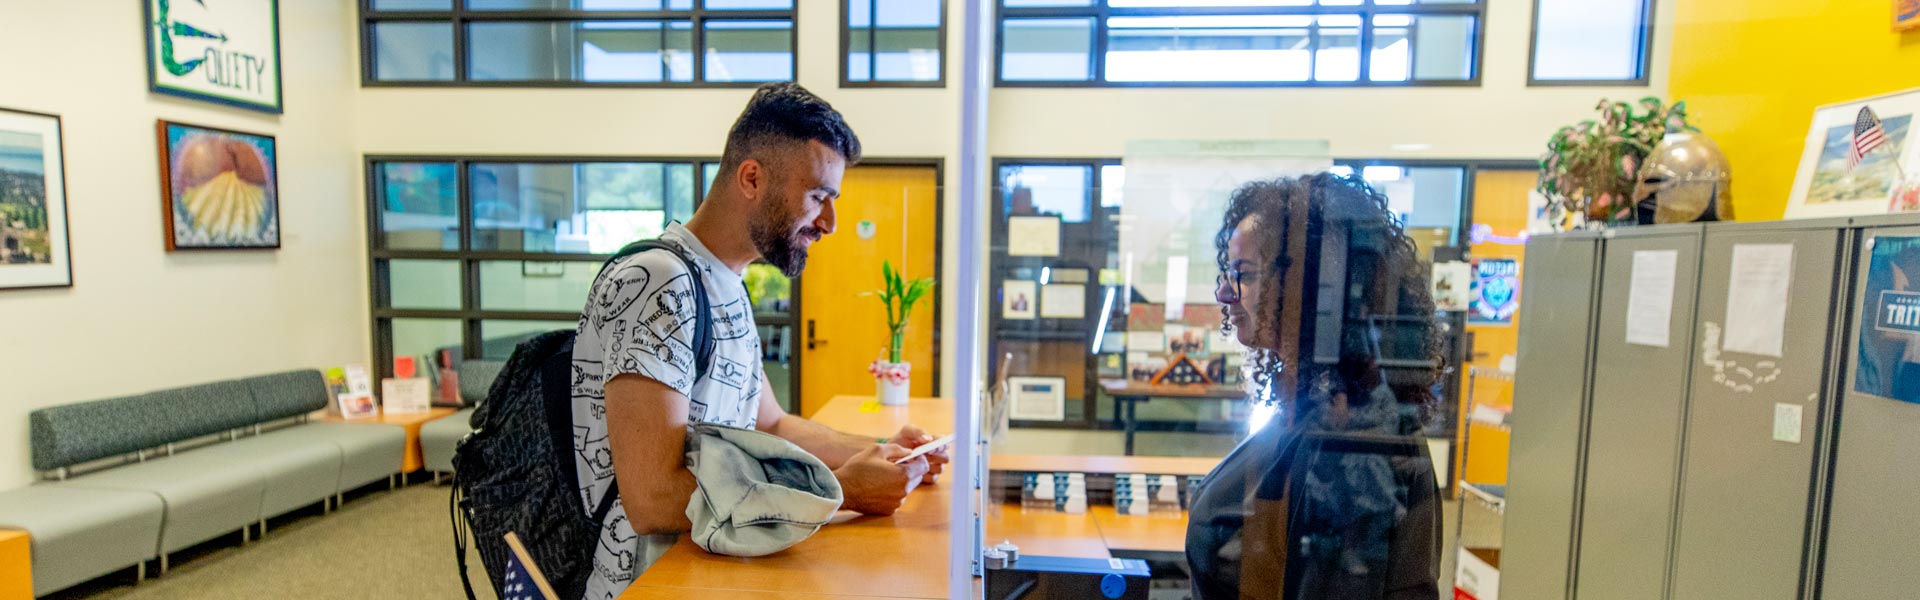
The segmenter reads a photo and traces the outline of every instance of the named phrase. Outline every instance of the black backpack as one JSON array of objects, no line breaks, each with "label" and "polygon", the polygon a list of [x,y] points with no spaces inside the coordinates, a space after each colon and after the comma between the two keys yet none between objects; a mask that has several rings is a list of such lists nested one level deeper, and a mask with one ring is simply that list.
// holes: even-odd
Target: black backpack
[{"label": "black backpack", "polygon": [[[466,545],[469,531],[496,592],[503,590],[509,550],[504,534],[514,532],[561,599],[582,598],[603,522],[620,490],[614,484],[591,514],[584,510],[576,472],[572,420],[573,352],[576,330],[566,329],[541,334],[518,345],[471,418],[472,431],[456,445],[450,509],[456,540],[457,565],[469,599],[475,596],[467,576]],[[709,301],[699,267],[676,245],[658,240],[643,240],[626,246],[603,265],[600,277],[613,262],[642,251],[661,250],[669,251],[686,266],[692,283],[696,320],[694,346],[697,350],[695,381],[707,371],[714,349]]]}]

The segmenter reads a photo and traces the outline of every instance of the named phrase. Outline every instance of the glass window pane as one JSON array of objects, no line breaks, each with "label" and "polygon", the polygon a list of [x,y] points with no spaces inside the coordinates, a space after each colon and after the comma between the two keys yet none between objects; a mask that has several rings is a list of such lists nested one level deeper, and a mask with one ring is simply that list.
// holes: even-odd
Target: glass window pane
[{"label": "glass window pane", "polygon": [[1468,80],[1474,76],[1477,33],[1477,18],[1470,16],[1422,16],[1416,18],[1413,43],[1413,78],[1421,81],[1444,80]]},{"label": "glass window pane", "polygon": [[483,359],[494,360],[504,360],[509,359],[517,345],[535,336],[555,330],[576,329],[579,324],[575,321],[490,320],[481,322],[481,355]]},{"label": "glass window pane", "polygon": [[1454,245],[1454,236],[1458,227],[1461,208],[1464,202],[1466,174],[1464,169],[1452,167],[1415,167],[1406,169],[1406,177],[1411,183],[1411,194],[1410,211],[1404,215],[1406,226],[1410,233],[1418,229],[1426,230],[1415,237],[1417,245],[1423,246],[1420,257],[1431,257],[1432,246]]},{"label": "glass window pane", "polygon": [[706,10],[784,10],[793,8],[793,0],[705,0],[703,6]]},{"label": "glass window pane", "polygon": [[1004,0],[1003,5],[1010,8],[1031,7],[1085,7],[1094,5],[1096,0]]},{"label": "glass window pane", "polygon": [[1410,36],[1412,17],[1407,15],[1384,15],[1373,18],[1373,30],[1372,47],[1369,54],[1370,68],[1369,79],[1373,81],[1407,81],[1411,75],[1412,59],[1412,41]]},{"label": "glass window pane", "polygon": [[467,7],[472,10],[562,10],[617,11],[678,10],[691,10],[693,0],[669,0],[663,4],[662,0],[467,0]]},{"label": "glass window pane", "polygon": [[479,263],[480,308],[487,310],[508,310],[570,312],[583,310],[590,287],[603,264],[596,262],[573,261],[483,261]]},{"label": "glass window pane", "polygon": [[1125,167],[1121,165],[1105,165],[1100,168],[1101,203],[1102,207],[1112,208],[1122,206],[1125,181]]},{"label": "glass window pane", "polygon": [[371,5],[374,10],[450,10],[452,0],[373,0]]},{"label": "glass window pane", "polygon": [[698,194],[693,183],[693,165],[685,163],[667,164],[667,200],[669,207],[667,218],[674,221],[686,221],[693,215],[696,205],[695,198]]},{"label": "glass window pane", "polygon": [[[463,354],[463,342],[462,321],[455,319],[405,319],[391,319],[390,326],[392,345],[390,349],[393,356],[416,356],[437,357],[441,349],[450,349],[456,357]],[[382,373],[391,373],[391,363],[377,367]]]},{"label": "glass window pane", "polygon": [[[665,190],[659,170],[642,167],[653,163],[624,163],[605,165],[484,163],[470,167],[470,188],[473,199],[474,248],[478,250],[584,253],[610,253],[635,240],[656,237],[664,231],[665,215],[659,195]],[[609,208],[593,208],[586,199],[595,198]]]},{"label": "glass window pane", "polygon": [[872,5],[879,0],[848,0],[846,17],[848,30],[846,54],[846,72],[849,81],[867,81],[871,80],[872,58]]},{"label": "glass window pane", "polygon": [[711,192],[714,181],[718,175],[720,167],[719,163],[710,162],[702,164],[702,182],[700,188],[702,197]]},{"label": "glass window pane", "polygon": [[455,310],[461,309],[462,282],[460,262],[455,260],[396,260],[387,261],[389,296],[389,307],[404,309]]},{"label": "glass window pane", "polygon": [[1074,223],[1084,222],[1088,219],[1090,197],[1089,180],[1092,168],[1085,166],[1010,165],[1001,167],[1001,186],[1004,204],[1004,214],[1008,216],[1027,215],[1059,215],[1063,222]]},{"label": "glass window pane", "polygon": [[442,81],[454,79],[453,38],[452,24],[447,23],[378,22],[372,25],[374,61],[373,79],[380,81]]},{"label": "glass window pane", "polygon": [[[1114,7],[1128,7],[1176,8],[1195,7],[1264,7],[1287,6],[1309,6],[1314,4],[1314,0],[1109,0],[1108,5]],[[1338,3],[1334,0],[1329,0],[1324,4],[1332,5]],[[1347,0],[1358,5],[1356,0]]]},{"label": "glass window pane", "polygon": [[705,65],[704,80],[711,82],[744,82],[785,81],[793,78],[792,24],[790,20],[754,20],[750,21],[707,21],[705,27]]},{"label": "glass window pane", "polygon": [[1648,0],[1537,0],[1537,18],[1534,29],[1534,55],[1533,78],[1539,80],[1632,80],[1641,77],[1642,58],[1645,48],[1644,24]]},{"label": "glass window pane", "polygon": [[878,3],[877,30],[875,36],[874,79],[884,81],[935,81],[939,79],[941,66],[939,28],[942,16],[940,0],[887,0]]},{"label": "glass window pane", "polygon": [[1118,17],[1109,19],[1106,77],[1108,81],[1306,81],[1309,71],[1310,16],[1271,15],[1249,16]]},{"label": "glass window pane", "polygon": [[752,301],[756,313],[786,313],[791,309],[792,290],[791,281],[777,267],[762,263],[754,263],[749,265],[744,277],[745,284]]},{"label": "glass window pane", "polygon": [[1094,18],[1065,18],[1061,19],[1007,19],[1003,21],[1001,79],[1008,81],[1086,81],[1092,79],[1092,55]]},{"label": "glass window pane", "polygon": [[691,81],[691,23],[684,21],[558,21],[554,22],[485,22],[469,24],[469,78],[480,81],[579,81],[628,82]]},{"label": "glass window pane", "polygon": [[775,398],[785,411],[798,413],[796,390],[792,385],[794,374],[793,367],[794,327],[787,325],[763,325],[758,326],[763,352],[762,361],[767,383],[774,392]]},{"label": "glass window pane", "polygon": [[1319,42],[1315,52],[1314,69],[1314,79],[1318,81],[1358,81],[1360,53],[1359,48],[1359,17],[1355,15],[1334,15],[1318,17]]},{"label": "glass window pane", "polygon": [[381,163],[379,169],[382,208],[381,223],[384,247],[392,249],[458,250],[458,234],[457,166],[451,163]]}]

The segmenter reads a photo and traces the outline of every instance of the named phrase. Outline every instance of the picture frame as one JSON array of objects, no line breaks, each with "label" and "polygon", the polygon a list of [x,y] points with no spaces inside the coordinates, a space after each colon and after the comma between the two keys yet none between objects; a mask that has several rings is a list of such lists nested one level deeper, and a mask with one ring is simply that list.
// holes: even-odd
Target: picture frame
[{"label": "picture frame", "polygon": [[157,127],[165,250],[277,249],[281,246],[276,139],[272,136],[159,120]]},{"label": "picture frame", "polygon": [[1898,32],[1920,29],[1920,0],[1892,0],[1892,30]]},{"label": "picture frame", "polygon": [[278,0],[226,0],[212,4],[179,0],[143,0],[147,79],[152,92],[205,101],[273,114],[284,113]]},{"label": "picture frame", "polygon": [[1035,320],[1040,300],[1037,282],[1022,280],[1004,280],[1002,287],[1002,320]]},{"label": "picture frame", "polygon": [[1066,381],[1064,377],[1008,377],[1007,381],[1010,404],[1010,418],[1014,420],[1035,421],[1065,421],[1064,400]]},{"label": "picture frame", "polygon": [[[1903,168],[1908,174],[1916,173],[1914,134],[1920,114],[1920,87],[1878,96],[1818,107],[1813,115],[1785,215],[1789,219],[1886,214],[1897,189],[1903,186],[1899,173]],[[1852,130],[1862,107],[1872,107],[1887,133],[1886,146],[1872,153],[1855,168],[1848,170],[1847,157],[1851,150]],[[1920,183],[1909,179],[1905,185]]]},{"label": "picture frame", "polygon": [[73,280],[62,123],[59,115],[4,108],[0,108],[0,289],[31,289],[72,287]]}]

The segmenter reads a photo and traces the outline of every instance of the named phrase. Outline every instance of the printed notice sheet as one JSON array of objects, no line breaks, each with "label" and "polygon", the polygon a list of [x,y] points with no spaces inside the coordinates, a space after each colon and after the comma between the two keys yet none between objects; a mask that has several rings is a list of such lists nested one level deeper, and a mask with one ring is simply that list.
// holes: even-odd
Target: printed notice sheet
[{"label": "printed notice sheet", "polygon": [[1722,350],[1781,358],[1793,260],[1793,244],[1734,244],[1733,251]]},{"label": "printed notice sheet", "polygon": [[1677,251],[1673,250],[1635,251],[1633,255],[1626,328],[1626,342],[1632,344],[1668,348],[1677,258]]}]

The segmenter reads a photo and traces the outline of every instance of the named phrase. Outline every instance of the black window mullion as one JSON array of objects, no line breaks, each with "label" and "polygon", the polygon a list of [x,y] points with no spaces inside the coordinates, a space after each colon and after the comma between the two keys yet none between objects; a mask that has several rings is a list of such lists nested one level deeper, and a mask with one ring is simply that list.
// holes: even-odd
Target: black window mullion
[{"label": "black window mullion", "polygon": [[[1358,31],[1358,67],[1357,82],[1371,82],[1372,49],[1373,30],[1372,13],[1365,11],[1358,13],[1360,18],[1360,27]],[[1409,59],[1408,67],[1409,75],[1411,75],[1412,64]],[[1411,43],[1409,39],[1409,49],[1411,49]]]},{"label": "black window mullion", "polygon": [[1090,58],[1092,71],[1090,75],[1089,81],[1097,84],[1106,82],[1105,61],[1108,44],[1108,30],[1107,23],[1111,9],[1107,7],[1106,2],[1102,1],[1097,3],[1098,9],[1096,13],[1093,31],[1093,45]]},{"label": "black window mullion", "polygon": [[[692,65],[693,72],[691,81],[695,83],[706,83],[707,79],[705,71],[705,20],[703,15],[696,13],[691,18],[690,22],[693,60]],[[704,1],[702,0],[699,5],[704,7]]]},{"label": "black window mullion", "polygon": [[877,68],[878,50],[877,45],[878,15],[878,0],[867,0],[869,15],[868,38],[868,67],[867,82],[877,82]]},{"label": "black window mullion", "polygon": [[1307,63],[1308,71],[1305,83],[1310,85],[1318,82],[1317,77],[1317,64],[1321,49],[1320,22],[1316,19],[1309,24],[1308,30],[1309,42],[1308,46],[1309,54]]},{"label": "black window mullion", "polygon": [[454,73],[454,82],[469,82],[468,38],[465,0],[452,0],[452,11],[450,16],[453,29]]},{"label": "black window mullion", "polygon": [[470,317],[468,322],[470,325],[465,332],[466,339],[463,340],[464,358],[479,358],[484,340],[480,327],[478,316],[481,311],[480,300],[479,261],[472,258],[462,259],[462,312]]}]

